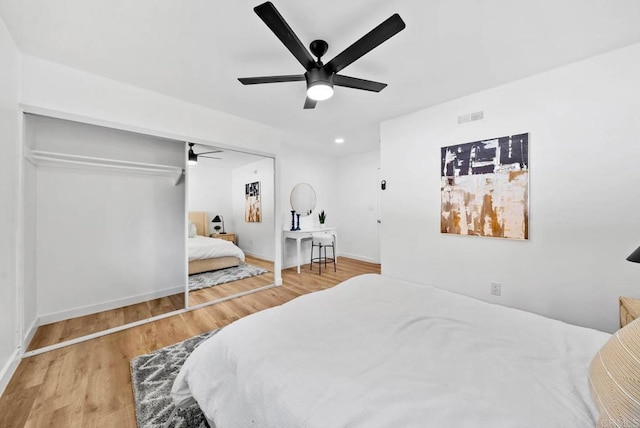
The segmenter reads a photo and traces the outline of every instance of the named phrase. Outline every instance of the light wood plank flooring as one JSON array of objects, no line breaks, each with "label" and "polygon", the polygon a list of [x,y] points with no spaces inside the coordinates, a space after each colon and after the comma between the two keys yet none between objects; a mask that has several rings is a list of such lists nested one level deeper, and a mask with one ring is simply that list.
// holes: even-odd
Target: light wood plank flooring
[{"label": "light wood plank flooring", "polygon": [[[185,308],[184,307],[184,293],[173,295],[115,309],[44,325],[38,328],[27,349],[29,351],[105,330]],[[188,305],[193,306],[264,286],[274,283],[273,263],[246,255],[246,263],[268,269],[269,273],[191,292]]]},{"label": "light wood plank flooring", "polygon": [[0,427],[136,427],[133,395],[131,387],[129,362],[132,358],[178,342],[195,335],[226,325],[235,320],[255,312],[284,303],[298,296],[331,287],[351,277],[366,273],[380,273],[380,266],[345,258],[340,258],[337,273],[329,269],[320,276],[315,269],[311,273],[307,264],[298,276],[294,267],[283,271],[283,286],[274,288],[164,319],[23,360],[0,399]]}]

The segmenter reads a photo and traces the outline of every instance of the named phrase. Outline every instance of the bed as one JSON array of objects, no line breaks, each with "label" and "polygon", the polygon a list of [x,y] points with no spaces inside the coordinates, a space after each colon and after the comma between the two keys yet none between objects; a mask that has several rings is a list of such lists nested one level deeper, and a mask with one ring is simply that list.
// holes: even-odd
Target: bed
[{"label": "bed", "polygon": [[433,427],[594,428],[599,413],[591,396],[589,384],[589,364],[606,342],[613,340],[610,334],[571,325],[526,312],[484,302],[431,287],[370,274],[353,278],[332,288],[302,296],[283,305],[252,314],[229,325],[196,348],[182,368],[173,386],[172,397],[178,408],[197,402],[213,428],[258,426],[262,428],[345,427]]},{"label": "bed", "polygon": [[207,212],[195,212],[189,212],[189,223],[194,225],[196,230],[196,236],[190,236],[188,240],[188,249],[189,255],[188,271],[189,275],[236,266],[245,261],[245,255],[241,249],[231,242],[219,239],[209,237],[208,220]]}]

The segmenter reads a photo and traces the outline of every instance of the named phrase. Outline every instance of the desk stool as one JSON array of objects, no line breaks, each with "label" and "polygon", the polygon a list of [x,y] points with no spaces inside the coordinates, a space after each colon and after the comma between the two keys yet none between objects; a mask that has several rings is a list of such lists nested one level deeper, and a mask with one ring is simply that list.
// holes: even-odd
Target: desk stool
[{"label": "desk stool", "polygon": [[[335,244],[333,235],[325,233],[314,233],[312,236],[310,270],[313,270],[313,263],[318,263],[319,275],[321,275],[321,267],[324,262],[325,270],[326,268],[327,262],[333,263],[334,267],[334,272],[336,271],[335,254]],[[332,258],[327,258],[327,247],[332,248]],[[318,257],[313,258],[314,248],[318,246]],[[323,248],[324,250],[324,256],[323,253]]]}]

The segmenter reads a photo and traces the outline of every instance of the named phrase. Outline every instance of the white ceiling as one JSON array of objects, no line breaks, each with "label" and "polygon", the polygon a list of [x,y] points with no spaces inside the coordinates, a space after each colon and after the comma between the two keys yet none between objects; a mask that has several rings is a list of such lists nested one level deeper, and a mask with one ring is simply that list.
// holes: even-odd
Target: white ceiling
[{"label": "white ceiling", "polygon": [[[303,73],[302,67],[252,10],[261,0],[214,1],[210,0],[0,0],[0,14],[22,52],[283,129],[286,141],[337,156],[378,148],[380,121],[515,80],[640,41],[640,0],[396,0],[360,0],[340,1],[276,0],[272,1],[305,45],[318,37],[330,43],[325,62],[397,11],[403,18],[407,28],[344,70],[346,75],[388,83],[388,87],[378,94],[338,87],[332,99],[318,103],[316,110],[302,110],[305,94],[305,82],[244,86],[235,79],[239,77]],[[347,139],[343,146],[332,143],[337,135]]]}]

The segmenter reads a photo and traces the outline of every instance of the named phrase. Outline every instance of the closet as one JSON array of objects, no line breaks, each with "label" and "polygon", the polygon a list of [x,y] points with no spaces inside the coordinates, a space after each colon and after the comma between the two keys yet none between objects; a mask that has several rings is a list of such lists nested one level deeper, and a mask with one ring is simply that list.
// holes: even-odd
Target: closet
[{"label": "closet", "polygon": [[[110,124],[103,126],[63,114],[53,117],[24,112],[22,177],[23,209],[22,217],[23,279],[19,297],[22,323],[21,334],[24,356],[29,356],[209,304],[217,300],[188,302],[187,216],[188,210],[187,137],[163,138],[124,125]],[[269,284],[224,298],[229,298],[281,284],[280,236],[275,213],[276,175],[274,157],[257,156],[252,164],[235,168],[234,183],[261,181],[266,185],[263,206],[268,214],[259,228],[237,221],[234,229],[246,239],[245,248],[249,254],[273,261]],[[245,194],[235,187],[231,190],[234,197]],[[235,207],[231,211],[232,217],[239,217]],[[261,162],[268,163],[263,176]]]},{"label": "closet", "polygon": [[[124,308],[106,319],[98,317],[84,319],[82,332],[75,333],[72,322],[61,331],[46,331],[51,341],[57,336],[65,340],[119,326],[184,308],[184,288],[186,273],[185,224],[185,182],[183,176],[185,161],[184,142],[171,140],[75,122],[27,114],[25,118],[23,177],[24,181],[24,341],[29,344],[38,326],[117,308]],[[161,298],[150,305],[143,302]]]}]

